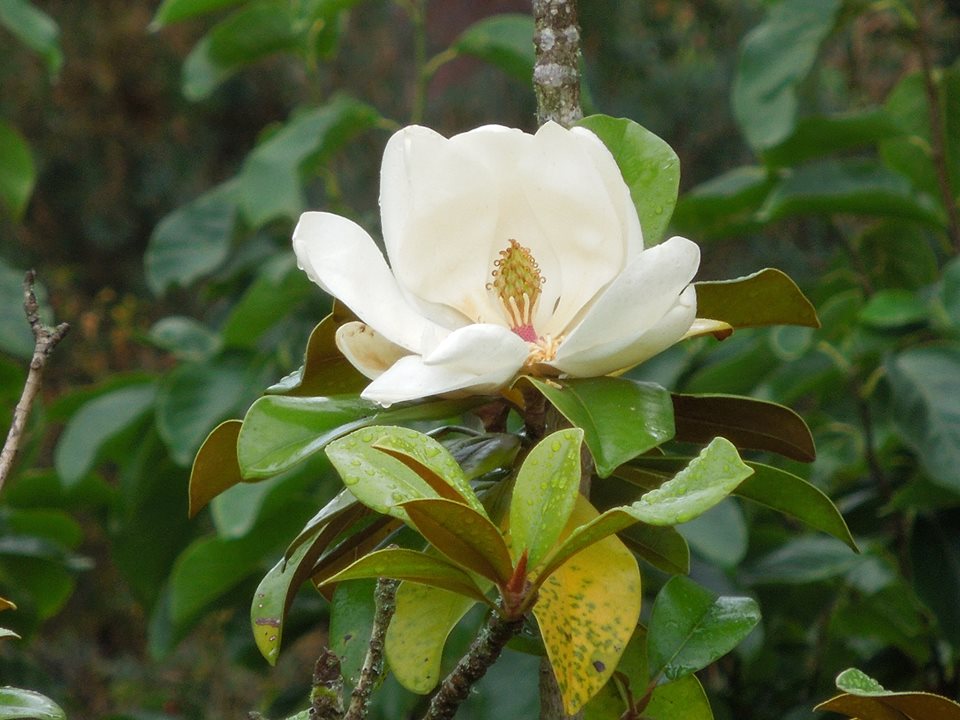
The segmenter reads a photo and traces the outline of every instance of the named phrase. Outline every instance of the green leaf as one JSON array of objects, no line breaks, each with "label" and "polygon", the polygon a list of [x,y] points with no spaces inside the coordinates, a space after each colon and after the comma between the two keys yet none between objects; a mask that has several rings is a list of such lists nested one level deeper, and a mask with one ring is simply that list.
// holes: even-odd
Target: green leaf
[{"label": "green leaf", "polygon": [[712,510],[680,526],[678,530],[695,553],[715,565],[726,570],[734,570],[743,560],[747,553],[748,535],[747,523],[740,506],[734,499],[728,498],[715,506]]},{"label": "green leaf", "polygon": [[155,30],[164,26],[210,13],[234,5],[239,4],[247,0],[164,0],[156,12],[151,24],[151,29]]},{"label": "green leaf", "polygon": [[885,111],[875,108],[830,116],[817,115],[801,118],[796,124],[794,132],[782,142],[763,151],[763,159],[767,164],[780,167],[795,165],[814,158],[829,156],[847,150],[872,146],[882,141],[902,134],[902,130]]},{"label": "green leaf", "polygon": [[844,213],[915,220],[939,229],[945,227],[945,215],[930,196],[918,193],[908,179],[871,159],[845,159],[820,161],[798,167],[772,189],[758,215],[758,219],[765,223],[798,215],[825,215]]},{"label": "green leaf", "polygon": [[851,552],[849,548],[830,538],[812,536],[794,539],[756,561],[743,575],[746,580],[752,584],[776,584],[803,585],[826,581],[844,574],[862,562],[861,558]]},{"label": "green leaf", "polygon": [[182,86],[184,95],[190,100],[197,101],[206,98],[225,80],[241,68],[273,53],[298,49],[303,44],[305,28],[301,28],[291,4],[281,0],[262,0],[248,4],[215,26],[194,48],[184,62]]},{"label": "green leaf", "polygon": [[153,381],[124,387],[99,396],[83,405],[71,416],[57,445],[55,452],[55,468],[65,486],[75,486],[94,466],[108,442],[136,424],[153,408],[157,395],[157,387]]},{"label": "green leaf", "polygon": [[221,340],[219,336],[204,325],[193,318],[182,316],[168,316],[156,322],[149,331],[149,340],[157,346],[172,353],[177,359],[200,361],[209,359],[221,349]]},{"label": "green leaf", "polygon": [[700,239],[737,236],[746,234],[758,225],[755,215],[775,181],[765,168],[757,166],[742,166],[726,172],[691,189],[679,199],[673,217],[673,224],[678,232]]},{"label": "green leaf", "polygon": [[618,533],[621,540],[632,552],[664,572],[671,574],[687,574],[690,568],[690,554],[688,545],[683,536],[675,528],[653,526],[638,523],[625,528]]},{"label": "green leaf", "polygon": [[441,498],[427,498],[405,502],[402,506],[418,532],[435,548],[448,559],[465,569],[478,574],[497,584],[504,585],[511,579],[513,569],[509,550],[498,528],[483,514],[464,504]]},{"label": "green leaf", "polygon": [[620,465],[645,452],[659,446],[674,436],[673,406],[668,392],[658,385],[623,378],[600,377],[559,381],[560,386],[533,378],[527,378],[567,420],[584,431],[584,439],[591,452],[600,477],[607,477]]},{"label": "green leaf", "polygon": [[358,683],[361,669],[365,659],[372,631],[375,608],[374,594],[376,587],[376,580],[356,580],[337,585],[330,604],[329,649],[339,658],[341,674],[346,685],[355,687]]},{"label": "green leaf", "polygon": [[880,329],[896,329],[925,323],[929,319],[930,313],[927,302],[909,290],[897,289],[890,289],[877,291],[860,311],[859,316],[860,323]]},{"label": "green leaf", "polygon": [[848,668],[837,676],[835,682],[837,688],[848,693],[865,696],[890,694],[881,684],[861,671],[855,668]]},{"label": "green leaf", "polygon": [[388,628],[386,638],[386,656],[391,671],[403,687],[415,693],[425,694],[431,691],[440,680],[443,649],[450,633],[468,611],[476,604],[472,598],[435,587],[404,582],[398,588],[396,598],[396,612]]},{"label": "green leaf", "polygon": [[151,291],[158,295],[164,293],[170,285],[184,286],[213,271],[227,259],[235,226],[236,205],[232,197],[236,187],[234,180],[217,187],[166,216],[156,227],[151,235],[144,259],[147,281]]},{"label": "green leaf", "polygon": [[356,561],[343,570],[323,580],[319,585],[325,585],[355,579],[372,579],[383,577],[418,583],[451,591],[491,606],[491,604],[471,576],[445,560],[428,554],[400,548],[388,548],[370,553]]},{"label": "green leaf", "polygon": [[544,577],[576,553],[600,539],[638,522],[661,526],[673,525],[689,521],[711,508],[732,492],[754,471],[744,464],[733,445],[723,438],[717,438],[672,479],[645,494],[633,504],[608,510],[595,520],[573,531],[567,539],[547,557],[539,577]]},{"label": "green leaf", "polygon": [[960,329],[960,258],[955,258],[944,267],[941,286],[938,295],[938,299],[942,305],[947,317],[947,321],[956,329]]},{"label": "green leaf", "polygon": [[319,323],[310,334],[304,356],[304,364],[297,370],[267,389],[264,393],[302,397],[328,396],[358,393],[371,381],[356,370],[336,346],[335,339],[336,331],[341,324],[332,313]]},{"label": "green leaf", "polygon": [[676,680],[704,668],[734,648],[760,621],[759,607],[751,597],[720,597],[683,576],[675,576],[666,583],[657,595],[650,617],[647,642],[649,671],[652,678],[662,674],[669,681]]},{"label": "green leaf", "polygon": [[940,636],[948,640],[953,647],[960,647],[960,605],[956,601],[960,588],[960,532],[937,516],[928,517],[920,516],[913,525],[909,546],[913,585],[919,597],[936,618]]},{"label": "green leaf", "polygon": [[1,687],[0,692],[0,720],[66,720],[66,715],[60,706],[42,694],[33,691],[10,687]]},{"label": "green leaf", "polygon": [[942,345],[912,348],[889,358],[884,365],[893,393],[893,420],[902,438],[917,454],[921,464],[934,482],[955,492],[960,492],[960,476],[956,473],[960,463],[960,407],[956,401],[960,394],[960,345]]},{"label": "green leaf", "polygon": [[649,703],[643,712],[644,716],[650,720],[674,720],[681,717],[685,720],[715,720],[709,700],[698,678],[694,675],[687,675],[675,681],[660,685],[655,689]]},{"label": "green leaf", "polygon": [[772,147],[787,138],[794,129],[799,102],[795,89],[813,67],[821,44],[833,29],[837,12],[841,6],[840,0],[783,0],[771,6],[764,21],[747,35],[741,45],[741,52],[732,91],[732,99],[734,114],[749,144],[756,150]]},{"label": "green leaf", "polygon": [[522,83],[528,84],[532,81],[535,53],[533,42],[534,26],[533,18],[529,15],[515,14],[502,14],[485,18],[468,27],[451,45],[451,49],[458,54],[472,56],[491,64]]},{"label": "green leaf", "polygon": [[514,484],[509,513],[512,555],[518,560],[526,552],[528,567],[535,568],[554,546],[565,527],[578,495],[581,476],[580,451],[584,432],[577,427],[555,432],[541,440],[525,458]]},{"label": "green leaf", "polygon": [[375,125],[380,116],[372,107],[349,97],[337,97],[321,107],[301,110],[286,124],[271,134],[248,155],[239,176],[239,189],[241,206],[248,223],[253,227],[259,227],[276,218],[295,219],[308,206],[303,189],[303,177],[356,136]]},{"label": "green leaf", "polygon": [[788,275],[776,269],[768,268],[734,280],[701,282],[695,284],[697,292],[698,316],[726,322],[735,328],[757,327],[771,325],[797,325],[818,328],[820,324],[813,306]]},{"label": "green leaf", "polygon": [[916,289],[932,284],[939,275],[938,260],[929,240],[929,233],[915,223],[907,221],[888,220],[871,225],[856,240],[856,246],[864,269],[876,287]]},{"label": "green leaf", "polygon": [[[31,359],[34,351],[35,341],[25,314],[23,288],[25,272],[8,264],[0,256],[0,352],[5,352],[27,362]],[[42,309],[47,304],[47,294],[44,286],[37,281],[34,288]],[[41,308],[41,320],[49,324],[52,320]],[[16,395],[10,398],[12,408],[19,397],[19,390]],[[15,384],[22,387],[22,380]]]},{"label": "green leaf", "polygon": [[628,186],[640,220],[645,246],[649,247],[658,243],[663,239],[677,200],[680,174],[679,160],[673,150],[665,141],[631,120],[600,115],[594,115],[582,119],[577,124],[596,134],[612,153]]},{"label": "green leaf", "polygon": [[816,455],[813,438],[807,425],[799,415],[787,407],[773,403],[735,395],[672,395],[678,440],[686,442],[705,443],[718,436],[725,437],[739,448],[770,451],[801,462],[812,462]]},{"label": "green leaf", "polygon": [[296,267],[294,255],[290,253],[273,258],[261,268],[256,278],[232,309],[221,331],[222,342],[229,348],[256,348],[259,340],[284,317],[296,312],[299,307],[315,293],[316,288],[302,271]]},{"label": "green leaf", "polygon": [[238,420],[228,420],[217,426],[206,438],[198,451],[193,463],[189,483],[189,517],[193,517],[214,498],[226,490],[243,481],[237,458],[237,441],[242,423]]},{"label": "green leaf", "polygon": [[478,436],[473,436],[446,442],[445,446],[462,470],[467,481],[475,479],[497,470],[506,470],[511,468],[521,446],[520,437],[511,433],[486,433]]},{"label": "green leaf", "polygon": [[241,469],[245,478],[268,477],[291,467],[324,448],[329,443],[357,429],[373,425],[445,418],[458,415],[476,404],[476,399],[433,402],[385,409],[354,396],[320,397],[295,397],[267,396],[257,399],[246,413],[238,441],[238,456]]},{"label": "green leaf", "polygon": [[212,428],[237,411],[250,391],[247,365],[243,358],[227,358],[212,361],[180,365],[162,380],[156,396],[156,417],[157,429],[169,450],[171,458],[182,467],[190,466],[198,450]]},{"label": "green leaf", "polygon": [[59,41],[59,28],[52,18],[27,0],[3,0],[0,4],[0,25],[5,27],[26,46],[40,54],[47,66],[47,71],[52,78],[58,75],[63,63],[63,56]]},{"label": "green leaf", "polygon": [[[5,206],[15,220],[20,219],[25,211],[36,180],[36,170],[29,146],[21,134],[7,123],[0,121],[0,202]],[[0,3],[0,9],[4,4]]]},{"label": "green leaf", "polygon": [[[612,675],[637,625],[641,601],[641,579],[635,558],[617,538],[608,536],[582,551],[554,571],[540,586],[533,610],[562,696],[566,714],[572,715],[579,711],[606,683]],[[584,497],[577,496],[577,505],[563,534],[567,534],[595,520],[598,514]]]}]

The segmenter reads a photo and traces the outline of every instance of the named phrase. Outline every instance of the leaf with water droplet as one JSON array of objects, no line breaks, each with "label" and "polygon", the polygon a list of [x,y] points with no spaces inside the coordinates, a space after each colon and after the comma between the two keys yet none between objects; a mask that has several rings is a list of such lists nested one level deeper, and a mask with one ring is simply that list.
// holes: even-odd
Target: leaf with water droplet
[{"label": "leaf with water droplet", "polygon": [[0,720],[66,720],[66,714],[54,701],[39,693],[29,690],[3,686],[0,690]]},{"label": "leaf with water droplet", "polygon": [[[526,550],[529,568],[535,567],[556,543],[573,509],[580,483],[580,450],[584,432],[578,428],[569,428],[552,434],[536,445],[527,456],[517,476],[510,506],[510,530],[515,561]],[[541,487],[545,481],[547,488]]]},{"label": "leaf with water droplet", "polygon": [[943,696],[922,692],[902,692],[888,691],[874,679],[853,667],[841,673],[836,680],[837,688],[847,691],[818,705],[815,710],[839,713],[865,720],[887,720],[892,717],[901,718],[913,718],[927,720],[960,720],[960,704]]}]

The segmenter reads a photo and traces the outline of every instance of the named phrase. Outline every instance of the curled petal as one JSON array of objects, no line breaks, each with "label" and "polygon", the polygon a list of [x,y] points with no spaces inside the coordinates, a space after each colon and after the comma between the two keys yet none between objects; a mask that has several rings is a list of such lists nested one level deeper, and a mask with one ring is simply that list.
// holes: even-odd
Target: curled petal
[{"label": "curled petal", "polygon": [[684,335],[683,339],[687,339],[704,335],[710,334],[721,340],[726,338],[734,332],[734,327],[725,321],[702,318],[696,318],[693,323]]},{"label": "curled petal", "polygon": [[464,390],[479,393],[491,392],[509,383],[521,368],[529,352],[528,344],[504,327],[493,325],[471,325],[453,332],[427,357],[409,355],[401,358],[388,370],[374,380],[362,393],[363,397],[385,406],[412,399]]},{"label": "curled petal", "polygon": [[684,338],[695,318],[696,310],[696,299],[695,288],[691,285],[684,290],[671,308],[649,329],[637,336],[616,339],[590,347],[578,353],[569,354],[548,363],[563,373],[574,376],[598,376],[628,369],[658,354]]},{"label": "curled petal", "polygon": [[370,379],[374,379],[391,367],[398,359],[411,353],[404,348],[391,342],[365,323],[354,321],[345,324],[338,328],[335,337],[336,345],[353,366]]},{"label": "curled petal", "polygon": [[625,338],[638,338],[653,327],[677,302],[678,298],[690,282],[698,269],[700,256],[699,247],[694,243],[681,237],[674,237],[639,254],[585,313],[577,325],[567,336],[558,351],[554,365],[559,368],[561,363],[596,347],[618,342]]},{"label": "curled petal", "polygon": [[315,283],[349,307],[356,315],[390,341],[413,352],[420,352],[423,335],[439,331],[433,324],[409,306],[375,242],[360,226],[345,218],[330,213],[309,212],[302,215],[293,235],[293,244],[299,265]]}]

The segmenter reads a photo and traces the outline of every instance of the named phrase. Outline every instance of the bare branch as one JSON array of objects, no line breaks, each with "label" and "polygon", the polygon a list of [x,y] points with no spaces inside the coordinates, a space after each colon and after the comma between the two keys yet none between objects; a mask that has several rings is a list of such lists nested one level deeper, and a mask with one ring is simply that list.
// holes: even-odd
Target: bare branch
[{"label": "bare branch", "polygon": [[343,720],[361,720],[366,717],[371,694],[379,684],[384,672],[384,648],[387,629],[396,609],[396,593],[399,581],[393,579],[379,578],[376,585],[375,598],[376,609],[368,649],[358,682],[352,693],[350,705]]},{"label": "bare branch", "polygon": [[49,356],[57,345],[69,331],[69,325],[65,323],[52,327],[44,325],[40,320],[39,305],[34,289],[36,274],[31,270],[26,273],[23,285],[24,291],[24,310],[35,339],[34,351],[21,397],[15,408],[11,425],[6,440],[0,453],[0,488],[1,490],[12,469],[15,457],[20,444],[33,403],[41,387],[42,374]]}]

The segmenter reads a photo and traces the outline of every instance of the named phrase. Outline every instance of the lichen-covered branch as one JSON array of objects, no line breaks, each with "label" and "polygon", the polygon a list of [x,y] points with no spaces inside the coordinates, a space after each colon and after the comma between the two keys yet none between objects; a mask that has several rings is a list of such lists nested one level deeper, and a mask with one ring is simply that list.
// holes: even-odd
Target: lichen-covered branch
[{"label": "lichen-covered branch", "polygon": [[367,652],[356,687],[352,692],[350,705],[343,720],[362,720],[366,716],[372,692],[379,684],[384,672],[384,648],[387,629],[396,609],[396,593],[399,581],[380,577],[377,582],[375,593],[375,612],[372,630]]},{"label": "lichen-covered branch", "polygon": [[12,469],[14,460],[21,441],[32,406],[41,386],[42,375],[48,358],[56,346],[69,330],[69,325],[64,322],[54,327],[45,326],[40,320],[39,305],[34,290],[35,272],[31,270],[26,273],[23,285],[24,291],[24,310],[35,339],[35,346],[21,398],[15,408],[11,425],[5,442],[0,454],[0,490]]},{"label": "lichen-covered branch", "polygon": [[538,124],[554,121],[568,128],[583,117],[580,101],[580,74],[579,70],[580,40],[576,0],[533,0],[533,14],[535,22],[534,41],[536,52],[533,80],[538,110]]},{"label": "lichen-covered branch", "polygon": [[432,700],[423,720],[448,720],[453,717],[459,707],[467,698],[473,685],[480,680],[499,657],[507,642],[521,630],[523,623],[523,617],[506,619],[497,612],[493,612],[465,655],[443,682]]},{"label": "lichen-covered branch", "polygon": [[343,680],[339,658],[325,647],[315,664],[310,697],[311,703],[310,714],[311,720],[341,720],[344,714],[343,701]]}]

